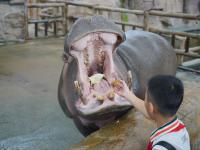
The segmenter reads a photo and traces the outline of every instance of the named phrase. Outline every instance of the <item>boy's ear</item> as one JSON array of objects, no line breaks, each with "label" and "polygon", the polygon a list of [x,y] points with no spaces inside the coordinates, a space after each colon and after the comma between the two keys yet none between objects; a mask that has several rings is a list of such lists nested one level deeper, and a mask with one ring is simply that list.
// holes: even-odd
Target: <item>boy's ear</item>
[{"label": "boy's ear", "polygon": [[152,105],[154,104],[150,102],[149,105],[149,109],[151,114],[157,114],[158,111],[155,105]]},{"label": "boy's ear", "polygon": [[153,114],[157,114],[158,112],[158,110],[156,106],[151,103],[152,107],[152,112]]}]

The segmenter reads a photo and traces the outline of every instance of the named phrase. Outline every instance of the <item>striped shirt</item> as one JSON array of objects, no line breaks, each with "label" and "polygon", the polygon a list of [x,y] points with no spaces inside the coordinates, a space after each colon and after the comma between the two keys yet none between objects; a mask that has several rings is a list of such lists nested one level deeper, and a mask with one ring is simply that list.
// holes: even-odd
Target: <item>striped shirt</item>
[{"label": "striped shirt", "polygon": [[176,117],[173,120],[160,127],[153,131],[150,137],[149,143],[147,149],[148,150],[167,150],[166,148],[160,145],[156,145],[158,142],[163,141],[164,141],[172,145],[175,149],[180,150],[190,150],[190,143],[189,136],[184,124]]}]

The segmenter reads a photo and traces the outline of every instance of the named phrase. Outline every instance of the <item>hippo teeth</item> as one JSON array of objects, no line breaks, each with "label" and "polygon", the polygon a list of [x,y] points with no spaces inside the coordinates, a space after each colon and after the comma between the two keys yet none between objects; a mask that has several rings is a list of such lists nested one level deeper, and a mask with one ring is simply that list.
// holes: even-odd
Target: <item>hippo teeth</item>
[{"label": "hippo teeth", "polygon": [[132,86],[132,82],[133,78],[132,80],[133,76],[132,78],[132,72],[129,70],[127,74],[127,84],[130,90],[131,90]]},{"label": "hippo teeth", "polygon": [[80,97],[81,100],[84,105],[86,105],[86,101],[84,97],[83,96],[83,95],[80,85],[79,81],[74,81],[74,84],[75,90]]}]

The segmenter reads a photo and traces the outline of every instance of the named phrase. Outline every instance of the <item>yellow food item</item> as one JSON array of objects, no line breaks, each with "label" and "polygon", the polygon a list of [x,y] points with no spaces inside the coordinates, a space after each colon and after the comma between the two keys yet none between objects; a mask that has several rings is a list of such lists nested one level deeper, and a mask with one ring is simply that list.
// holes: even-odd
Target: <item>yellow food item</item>
[{"label": "yellow food item", "polygon": [[121,81],[119,80],[115,80],[112,82],[112,86],[115,87],[119,87],[121,85]]},{"label": "yellow food item", "polygon": [[111,101],[113,99],[115,95],[114,92],[115,91],[110,91],[107,95],[107,96]]},{"label": "yellow food item", "polygon": [[102,95],[98,96],[97,95],[97,100],[102,101],[104,101],[105,97]]},{"label": "yellow food item", "polygon": [[103,79],[104,75],[105,74],[96,73],[98,74],[95,74],[90,77],[89,78],[89,79],[92,85],[93,84],[97,84],[98,83]]}]

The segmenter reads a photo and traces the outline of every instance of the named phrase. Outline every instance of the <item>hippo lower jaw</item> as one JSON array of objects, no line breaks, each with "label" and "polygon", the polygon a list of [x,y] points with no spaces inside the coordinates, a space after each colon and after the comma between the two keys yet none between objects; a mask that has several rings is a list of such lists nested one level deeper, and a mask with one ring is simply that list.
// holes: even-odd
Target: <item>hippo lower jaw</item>
[{"label": "hippo lower jaw", "polygon": [[77,109],[78,109],[80,114],[86,116],[93,116],[93,115],[97,117],[98,116],[104,115],[105,114],[112,113],[120,111],[123,111],[129,109],[131,106],[129,102],[125,99],[118,97],[120,98],[116,98],[112,101],[108,100],[103,100],[105,101],[101,104],[97,102],[96,104],[95,101],[92,105],[92,102],[88,104],[85,105],[81,103],[79,103],[80,101],[80,99],[76,105]]},{"label": "hippo lower jaw", "polygon": [[[113,52],[118,41],[118,37],[115,33],[96,32],[87,34],[87,35],[82,38],[74,42],[71,47],[70,52],[74,57],[77,61],[78,69],[77,81],[74,82],[75,88],[79,97],[75,105],[80,115],[88,116],[89,115],[97,115],[125,110],[131,107],[130,102],[116,94],[113,90],[111,84],[112,81],[118,79],[123,79],[118,76],[117,71],[117,67],[115,67],[113,59]],[[99,81],[91,81],[90,77],[91,78],[99,76],[97,75],[101,76],[100,79],[96,79]],[[133,83],[128,83],[131,84]]]}]

